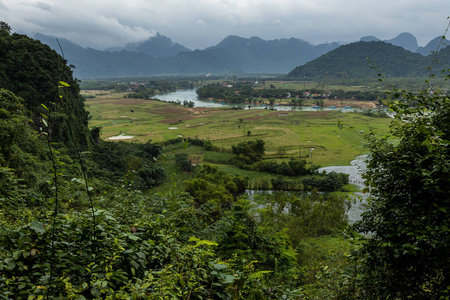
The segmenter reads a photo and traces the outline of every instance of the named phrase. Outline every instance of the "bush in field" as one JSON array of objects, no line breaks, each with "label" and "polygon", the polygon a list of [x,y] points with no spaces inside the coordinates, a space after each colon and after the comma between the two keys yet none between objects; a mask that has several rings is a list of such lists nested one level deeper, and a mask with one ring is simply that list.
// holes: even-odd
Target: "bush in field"
[{"label": "bush in field", "polygon": [[159,185],[163,183],[166,177],[165,171],[160,164],[154,162],[161,152],[161,146],[148,142],[144,144],[117,142],[104,142],[93,146],[93,161],[99,166],[91,172],[99,176],[105,177],[112,181],[125,180],[130,184],[134,184],[134,188],[147,189],[153,186]]},{"label": "bush in field", "polygon": [[235,159],[238,163],[243,163],[248,165],[260,161],[265,152],[265,143],[262,139],[258,139],[254,141],[246,141],[232,146],[232,153],[236,156]]},{"label": "bush in field", "polygon": [[193,168],[191,160],[189,158],[188,154],[182,153],[180,154],[175,154],[175,162],[178,167],[183,171],[185,172],[189,172],[193,170]]},{"label": "bush in field", "polygon": [[298,180],[291,180],[285,179],[281,177],[276,177],[278,178],[272,178],[271,181],[272,187],[274,190],[278,190],[289,191],[298,190],[296,191],[302,190],[302,186]]},{"label": "bush in field", "polygon": [[161,164],[154,164],[150,166],[144,166],[137,174],[139,179],[141,179],[144,184],[141,186],[136,185],[135,189],[136,188],[141,189],[146,189],[163,184],[165,180],[167,175],[165,170],[162,166]]}]

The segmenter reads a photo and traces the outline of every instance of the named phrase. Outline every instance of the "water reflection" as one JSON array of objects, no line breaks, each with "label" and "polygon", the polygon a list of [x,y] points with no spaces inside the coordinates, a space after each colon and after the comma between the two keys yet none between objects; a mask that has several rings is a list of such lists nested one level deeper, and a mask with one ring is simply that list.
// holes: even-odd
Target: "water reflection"
[{"label": "water reflection", "polygon": [[[364,181],[362,175],[366,169],[366,163],[367,155],[362,155],[357,157],[352,161],[350,166],[333,166],[320,168],[319,171],[344,173],[349,175],[349,183],[359,186],[362,190],[364,187]],[[361,219],[361,215],[365,210],[367,206],[367,194],[363,194],[362,192],[356,192],[351,195],[352,200],[352,204],[351,208],[347,212],[348,220],[350,224],[360,219]],[[288,193],[289,194],[304,193],[302,192],[298,192],[266,190],[247,190],[246,192],[250,199],[266,194],[270,194],[278,192]],[[261,203],[258,208],[265,207]]]},{"label": "water reflection", "polygon": [[[351,166],[333,166],[320,168],[319,171],[333,172],[339,172],[349,174],[349,182],[358,186],[362,189],[364,188],[364,181],[362,175],[366,169],[366,163],[367,155],[361,155],[351,162]],[[362,192],[357,192],[352,195],[353,200],[351,208],[347,213],[350,224],[360,219],[361,214],[363,213],[367,206],[367,194],[363,194]]]}]

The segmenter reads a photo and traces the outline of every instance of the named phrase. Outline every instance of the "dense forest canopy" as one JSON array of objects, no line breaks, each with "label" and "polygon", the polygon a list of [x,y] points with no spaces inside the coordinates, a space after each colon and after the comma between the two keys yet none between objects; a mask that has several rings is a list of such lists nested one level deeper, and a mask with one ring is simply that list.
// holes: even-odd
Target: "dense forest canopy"
[{"label": "dense forest canopy", "polygon": [[[42,104],[55,111],[50,126],[50,133],[52,140],[69,143],[68,120],[73,127],[71,131],[75,134],[74,138],[80,142],[83,146],[87,146],[88,132],[87,134],[88,114],[84,108],[84,100],[79,94],[79,88],[77,80],[72,77],[72,71],[63,58],[44,44],[25,35],[10,33],[4,30],[0,30],[0,87],[9,90],[25,100],[24,106],[32,113],[31,117],[34,123],[35,130],[42,126]],[[62,87],[58,86],[60,81],[64,82],[68,85]]]}]

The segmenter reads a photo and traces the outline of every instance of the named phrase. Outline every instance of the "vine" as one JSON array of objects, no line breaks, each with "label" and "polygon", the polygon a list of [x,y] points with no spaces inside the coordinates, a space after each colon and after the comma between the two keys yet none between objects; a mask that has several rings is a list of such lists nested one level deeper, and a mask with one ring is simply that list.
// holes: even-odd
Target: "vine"
[{"label": "vine", "polygon": [[[58,173],[57,165],[63,165],[63,163],[54,155],[60,153],[54,149],[53,150],[51,139],[51,130],[50,126],[51,122],[51,110],[46,105],[41,103],[41,105],[44,109],[46,113],[41,113],[43,124],[47,131],[42,131],[46,138],[53,169],[53,183],[55,191],[55,204],[52,215],[52,225],[51,241],[50,245],[51,249],[50,257],[53,258],[55,254],[56,227],[57,217],[59,212],[58,175],[62,175],[62,173]],[[97,244],[96,241],[96,227],[97,225],[94,204],[90,191],[93,188],[89,187],[86,168],[82,158],[82,153],[79,145],[74,136],[72,123],[71,112],[66,108],[69,118],[65,121],[69,132],[69,136],[72,142],[79,162],[88,199],[93,221],[93,230],[92,253],[96,253]],[[72,87],[71,85],[64,81],[60,80],[58,83],[58,98],[63,102],[63,89]],[[50,264],[49,284],[53,279],[53,260]],[[56,40],[61,50],[63,59],[64,59],[64,52],[58,40]],[[46,296],[48,300],[51,293],[50,284]],[[58,103],[52,102],[50,103],[55,106],[55,110]]]}]

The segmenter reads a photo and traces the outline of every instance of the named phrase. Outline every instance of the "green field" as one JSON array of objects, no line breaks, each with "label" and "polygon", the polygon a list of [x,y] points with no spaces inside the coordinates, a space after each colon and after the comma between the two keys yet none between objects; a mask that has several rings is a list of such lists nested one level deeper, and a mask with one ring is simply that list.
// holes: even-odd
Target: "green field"
[{"label": "green field", "polygon": [[[191,109],[176,104],[149,100],[103,97],[86,100],[86,108],[91,113],[90,127],[102,126],[101,136],[104,140],[118,135],[133,136],[125,141],[142,142],[151,141],[158,142],[179,137],[188,137],[209,140],[217,147],[229,148],[245,140],[263,139],[266,144],[266,158],[280,160],[300,156],[309,162],[323,166],[348,164],[358,155],[365,153],[364,144],[364,135],[371,129],[380,134],[388,129],[391,118],[376,118],[364,116],[360,113],[344,113],[336,111],[303,112],[299,111],[276,111],[255,109],[245,110],[202,108]],[[338,120],[344,125],[342,131],[338,126]]]}]

